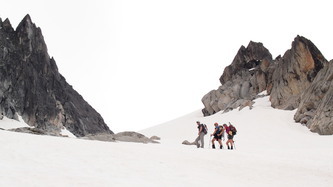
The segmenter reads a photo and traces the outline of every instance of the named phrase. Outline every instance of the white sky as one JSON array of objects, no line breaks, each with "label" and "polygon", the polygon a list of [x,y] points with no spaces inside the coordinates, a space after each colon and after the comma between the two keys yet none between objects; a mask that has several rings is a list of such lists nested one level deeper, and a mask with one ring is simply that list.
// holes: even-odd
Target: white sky
[{"label": "white sky", "polygon": [[[0,5],[0,16],[3,20],[8,17],[15,29],[18,24],[28,12],[34,23],[41,29],[48,48],[49,55],[55,58],[60,72],[66,79],[103,117],[105,121],[113,131],[117,132],[125,130],[140,130],[175,118],[202,108],[201,98],[212,89],[216,89],[219,85],[219,78],[223,71],[224,67],[230,64],[241,45],[247,46],[250,40],[263,43],[265,47],[269,49],[274,58],[289,49],[292,41],[297,34],[304,36],[312,41],[321,51],[328,60],[332,59],[333,52],[330,47],[333,43],[331,17],[330,1],[319,0],[315,1],[282,1],[246,0],[226,1],[172,0],[165,1],[151,0],[124,0],[118,1],[104,0],[86,1],[6,0]],[[126,119],[126,113],[131,113],[132,119]]]}]

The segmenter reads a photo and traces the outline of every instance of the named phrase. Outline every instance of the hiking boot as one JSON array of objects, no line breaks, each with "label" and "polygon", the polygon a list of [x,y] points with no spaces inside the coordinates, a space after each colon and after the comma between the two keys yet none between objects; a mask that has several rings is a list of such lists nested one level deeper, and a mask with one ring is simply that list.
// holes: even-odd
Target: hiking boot
[{"label": "hiking boot", "polygon": [[224,146],[220,145],[220,149],[223,149],[223,147]]},{"label": "hiking boot", "polygon": [[228,147],[228,151],[230,149],[229,145]]},{"label": "hiking boot", "polygon": [[215,149],[215,145],[213,143],[212,148]]},{"label": "hiking boot", "polygon": [[231,150],[233,150],[233,146],[231,146]]}]

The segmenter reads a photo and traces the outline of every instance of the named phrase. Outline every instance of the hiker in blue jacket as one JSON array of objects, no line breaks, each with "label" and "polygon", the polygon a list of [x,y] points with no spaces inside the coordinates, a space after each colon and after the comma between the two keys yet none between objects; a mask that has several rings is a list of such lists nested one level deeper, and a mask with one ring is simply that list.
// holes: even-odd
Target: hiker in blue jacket
[{"label": "hiker in blue jacket", "polygon": [[212,140],[212,148],[215,149],[215,145],[214,142],[217,141],[219,142],[220,148],[221,149],[223,148],[222,141],[222,136],[224,131],[223,127],[218,125],[218,123],[214,123],[215,128],[213,134],[210,135],[215,137]]}]

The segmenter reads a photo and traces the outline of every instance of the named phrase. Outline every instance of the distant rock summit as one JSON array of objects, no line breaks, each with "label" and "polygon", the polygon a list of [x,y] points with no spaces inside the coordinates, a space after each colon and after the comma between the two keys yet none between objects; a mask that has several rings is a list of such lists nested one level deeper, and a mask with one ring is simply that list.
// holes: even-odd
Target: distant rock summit
[{"label": "distant rock summit", "polygon": [[213,90],[206,94],[202,99],[204,105],[203,114],[206,116],[222,111],[226,112],[240,107],[240,109],[247,106],[252,107],[253,100],[259,96],[258,94],[264,91],[270,96],[271,106],[278,109],[291,110],[298,109],[294,117],[295,121],[307,126],[312,132],[316,132],[322,135],[333,135],[333,101],[333,61],[328,62],[315,45],[309,40],[301,36],[297,36],[292,43],[291,49],[287,50],[283,56],[278,56],[274,61],[269,51],[264,47],[262,43],[250,42],[246,48],[243,45],[239,50],[232,63],[226,67],[220,79],[221,85],[217,90]]},{"label": "distant rock summit", "polygon": [[68,84],[63,76],[58,71],[56,63],[54,59],[49,57],[46,45],[44,41],[41,29],[36,27],[28,14],[15,29],[13,29],[8,18],[4,21],[0,20],[0,115],[16,120],[19,114],[26,123],[48,134],[54,135],[58,135],[61,129],[65,128],[78,137],[94,134],[104,133],[113,134],[104,121],[100,114],[96,111]]}]

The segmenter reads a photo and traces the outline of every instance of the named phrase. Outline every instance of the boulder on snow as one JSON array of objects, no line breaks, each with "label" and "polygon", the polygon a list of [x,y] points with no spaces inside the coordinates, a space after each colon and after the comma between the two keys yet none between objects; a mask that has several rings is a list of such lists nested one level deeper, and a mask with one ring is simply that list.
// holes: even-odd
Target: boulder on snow
[{"label": "boulder on snow", "polygon": [[192,143],[187,140],[184,140],[182,143],[182,144],[187,145],[196,145],[195,141],[194,143],[193,141]]},{"label": "boulder on snow", "polygon": [[105,141],[110,142],[114,142],[116,141],[114,135],[106,133],[101,133],[97,134],[90,134],[83,137],[81,137],[81,139],[92,140]]},{"label": "boulder on snow", "polygon": [[25,133],[33,134],[38,135],[52,135],[56,136],[56,134],[48,133],[42,130],[37,128],[26,127],[22,127],[20,128],[8,129],[8,131],[16,132]]},{"label": "boulder on snow", "polygon": [[160,143],[156,141],[155,142],[154,138],[152,139],[147,137],[142,134],[132,131],[124,131],[126,132],[122,132],[115,134],[114,133],[114,137],[116,141],[132,142],[141,143]]},{"label": "boulder on snow", "polygon": [[161,138],[157,136],[153,136],[149,138],[151,139],[149,140],[161,140]]},{"label": "boulder on snow", "polygon": [[142,134],[136,132],[130,131],[124,131],[126,132],[122,132],[115,134],[110,134],[106,133],[94,134],[87,135],[83,137],[81,137],[81,139],[92,140],[105,141],[109,142],[113,142],[120,141],[125,142],[144,143],[160,143],[155,140],[160,140],[160,138],[156,136],[154,136],[150,138],[147,137]]}]

